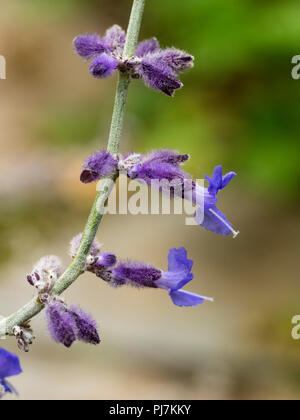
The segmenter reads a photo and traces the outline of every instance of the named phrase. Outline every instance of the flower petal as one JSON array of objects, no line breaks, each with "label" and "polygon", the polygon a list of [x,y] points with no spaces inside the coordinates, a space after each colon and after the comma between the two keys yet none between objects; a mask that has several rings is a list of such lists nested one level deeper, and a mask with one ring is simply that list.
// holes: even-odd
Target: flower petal
[{"label": "flower petal", "polygon": [[0,348],[0,379],[2,379],[13,376],[18,375],[23,372],[20,366],[19,357],[14,354],[9,352],[2,348]]},{"label": "flower petal", "polygon": [[232,226],[225,217],[215,205],[212,208],[205,211],[203,220],[203,213],[197,210],[195,214],[195,219],[197,223],[202,226],[207,230],[211,231],[217,234],[220,234],[226,236],[232,233],[234,234],[238,233],[233,230]]},{"label": "flower petal", "polygon": [[170,291],[169,295],[171,298],[173,303],[178,306],[185,307],[196,306],[201,304],[206,300],[212,300],[211,298],[207,298],[203,296],[189,292],[181,290],[177,290],[179,291]]}]

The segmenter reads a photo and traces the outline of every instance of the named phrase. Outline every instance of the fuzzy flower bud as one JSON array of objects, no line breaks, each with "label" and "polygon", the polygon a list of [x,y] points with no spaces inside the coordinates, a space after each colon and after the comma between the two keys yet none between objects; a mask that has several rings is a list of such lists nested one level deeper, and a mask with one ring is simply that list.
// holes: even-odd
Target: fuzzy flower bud
[{"label": "fuzzy flower bud", "polygon": [[69,313],[75,322],[77,330],[76,336],[78,340],[87,343],[95,345],[99,344],[100,340],[98,332],[96,323],[90,315],[85,312],[77,306],[74,305],[69,308]]},{"label": "fuzzy flower bud", "polygon": [[[82,233],[80,233],[71,240],[70,244],[69,253],[71,257],[71,258],[75,258],[78,252],[82,238]],[[91,246],[89,254],[94,257],[95,257],[99,254],[101,246],[103,246],[96,240],[94,240]]]},{"label": "fuzzy flower bud", "polygon": [[98,54],[101,54],[106,51],[110,47],[96,34],[87,34],[85,35],[81,35],[75,38],[73,42],[76,53],[81,57],[85,59],[89,59]]},{"label": "fuzzy flower bud", "polygon": [[96,78],[105,78],[110,76],[117,68],[119,63],[117,59],[108,54],[104,53],[95,58],[91,63],[89,69],[90,74]]},{"label": "fuzzy flower bud", "polygon": [[117,170],[118,163],[116,159],[108,152],[106,150],[102,150],[88,157],[85,161],[83,165],[83,169],[81,174],[80,179],[82,183],[90,183],[99,180],[104,177],[110,175]]},{"label": "fuzzy flower bud", "polygon": [[32,345],[35,338],[33,334],[33,330],[29,327],[24,327],[16,326],[14,327],[13,328],[13,333],[17,339],[17,343],[20,350],[25,352],[29,352],[29,346]]},{"label": "fuzzy flower bud", "polygon": [[27,276],[27,280],[29,284],[33,286],[37,289],[39,294],[47,293],[51,293],[57,279],[61,276],[62,272],[62,261],[57,257],[52,255],[50,256],[46,256],[40,259],[34,266],[31,274]]},{"label": "fuzzy flower bud", "polygon": [[65,304],[59,301],[55,301],[47,307],[46,310],[46,315],[48,326],[49,331],[54,341],[63,345],[68,348],[74,343],[76,339],[76,335],[77,327],[73,317],[69,313]]},{"label": "fuzzy flower bud", "polygon": [[68,348],[77,340],[96,345],[100,343],[100,339],[98,334],[96,322],[92,318],[92,317],[76,306],[69,307],[62,301],[54,299],[46,308],[46,317],[49,331],[55,342],[63,344],[63,345]]}]

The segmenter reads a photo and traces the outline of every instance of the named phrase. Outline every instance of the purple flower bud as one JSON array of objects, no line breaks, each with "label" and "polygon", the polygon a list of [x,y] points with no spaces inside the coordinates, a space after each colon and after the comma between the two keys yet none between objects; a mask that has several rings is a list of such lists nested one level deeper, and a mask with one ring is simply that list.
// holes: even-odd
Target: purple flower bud
[{"label": "purple flower bud", "polygon": [[[77,254],[82,238],[82,233],[80,233],[71,240],[70,245],[69,253],[72,258],[76,258],[75,257]],[[89,253],[91,255],[95,257],[96,256],[99,254],[101,246],[96,239],[92,243]]]},{"label": "purple flower bud", "polygon": [[180,165],[186,162],[191,157],[187,154],[181,154],[177,151],[173,150],[164,149],[160,150],[155,150],[148,153],[142,158],[141,163],[157,161],[159,162],[166,163],[173,165]]},{"label": "purple flower bud", "polygon": [[157,55],[157,59],[169,66],[176,74],[179,73],[183,72],[188,69],[193,67],[194,63],[194,57],[187,53],[183,51],[173,48],[169,48],[159,52]]},{"label": "purple flower bud", "polygon": [[110,51],[120,54],[122,53],[125,43],[126,39],[126,35],[122,28],[121,27],[117,25],[113,25],[112,27],[107,30],[105,35],[103,39],[102,39],[105,44],[109,47]]},{"label": "purple flower bud", "polygon": [[154,53],[158,51],[159,51],[159,44],[158,40],[154,37],[153,38],[146,40],[143,41],[138,44],[136,50],[136,56],[139,57],[143,57],[148,54],[150,53]]},{"label": "purple flower bud", "polygon": [[105,254],[101,254],[96,257],[97,258],[96,262],[93,267],[95,268],[93,269],[101,269],[113,267],[116,264],[117,260],[117,256],[111,253],[103,253]]},{"label": "purple flower bud", "polygon": [[134,262],[127,260],[129,261],[122,262],[112,271],[114,276],[119,279],[122,279],[123,281],[136,287],[146,287],[157,288],[156,282],[162,275],[161,271],[152,266],[148,264],[138,262]]},{"label": "purple flower bud", "polygon": [[75,322],[77,329],[77,333],[76,335],[78,340],[95,345],[100,344],[100,339],[98,334],[97,327],[96,323],[90,315],[86,313],[80,308],[74,305],[69,308],[69,313]]},{"label": "purple flower bud", "polygon": [[184,180],[189,178],[189,175],[183,171],[178,167],[173,165],[154,161],[155,162],[148,162],[136,168],[136,173],[135,171],[136,178],[144,180],[146,183],[150,184],[152,180],[162,181],[163,180],[170,182],[175,181],[179,181],[175,184],[182,185]]},{"label": "purple flower bud", "polygon": [[102,54],[97,56],[91,63],[89,69],[90,74],[94,77],[97,78],[105,78],[111,75],[117,68],[119,63],[117,59],[111,55],[109,54],[104,53]]},{"label": "purple flower bud", "polygon": [[169,96],[173,96],[176,89],[180,89],[183,85],[176,77],[175,73],[171,67],[170,67],[161,60],[160,60],[154,55],[152,56],[147,56],[143,58],[139,66],[139,71],[141,76],[144,80],[145,84],[149,87],[161,91]]},{"label": "purple flower bud", "polygon": [[83,170],[80,177],[81,182],[86,183],[90,183],[99,180],[103,177],[111,175],[117,168],[118,163],[116,159],[108,152],[104,150],[102,150],[88,157],[85,161],[83,165]]},{"label": "purple flower bud", "polygon": [[66,305],[59,301],[55,301],[46,308],[46,317],[49,331],[54,341],[63,345],[68,348],[74,343],[76,339],[76,335],[77,327],[74,318],[68,311]]},{"label": "purple flower bud", "polygon": [[110,48],[97,34],[87,34],[85,35],[81,35],[75,38],[73,42],[76,53],[81,57],[85,59],[89,59],[98,54],[102,54]]}]

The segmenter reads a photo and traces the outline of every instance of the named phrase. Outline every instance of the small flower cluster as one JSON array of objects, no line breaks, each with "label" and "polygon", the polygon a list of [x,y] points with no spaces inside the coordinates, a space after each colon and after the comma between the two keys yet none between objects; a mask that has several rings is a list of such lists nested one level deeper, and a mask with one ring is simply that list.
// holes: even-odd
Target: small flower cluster
[{"label": "small flower cluster", "polygon": [[2,348],[0,348],[0,399],[7,393],[15,393],[17,396],[17,393],[12,385],[8,382],[6,378],[18,375],[23,372],[20,366],[19,358],[16,355],[9,352]]},{"label": "small flower cluster", "polygon": [[14,335],[17,339],[17,343],[20,350],[25,352],[29,352],[29,346],[32,345],[35,338],[33,334],[33,330],[29,326],[23,327],[25,326],[19,327],[21,326],[15,326],[13,329],[13,333]]},{"label": "small flower cluster", "polygon": [[105,36],[102,38],[95,34],[91,34],[81,35],[75,38],[74,43],[75,50],[78,55],[84,59],[91,60],[89,71],[94,78],[104,78],[110,76],[116,70],[129,73],[133,78],[142,79],[148,87],[158,90],[169,96],[173,96],[175,91],[183,86],[182,82],[178,79],[177,75],[185,71],[193,66],[194,57],[184,51],[173,48],[161,49],[159,43],[156,38],[149,39],[138,44],[135,53],[135,57],[124,57],[123,55],[126,38],[126,33],[117,25],[115,25],[107,30]]},{"label": "small flower cluster", "polygon": [[[170,193],[170,181],[172,185],[171,193],[175,196],[182,195],[180,196],[198,206],[195,215],[195,220],[197,224],[212,232],[223,235],[233,234],[235,238],[239,232],[235,231],[225,216],[216,206],[218,200],[217,197],[219,191],[225,188],[236,175],[236,173],[230,172],[223,176],[221,164],[215,168],[212,177],[204,176],[208,183],[208,187],[204,188],[192,180],[191,176],[182,169],[182,165],[191,157],[187,154],[182,154],[173,150],[158,150],[142,155],[135,153],[116,157],[103,150],[86,159],[83,165],[83,169],[80,178],[82,182],[89,183],[100,179],[104,176],[111,175],[117,171],[122,172],[126,171],[128,178],[145,182],[149,185],[155,185],[154,181],[158,181],[158,186],[161,191]],[[167,181],[166,189],[161,181]]]},{"label": "small flower cluster", "polygon": [[32,273],[27,276],[27,280],[29,284],[37,289],[40,299],[43,303],[43,299],[47,299],[47,295],[51,294],[53,288],[57,279],[61,276],[62,272],[62,261],[57,257],[52,255],[50,256],[46,256],[42,258],[37,262],[33,268]]},{"label": "small flower cluster", "polygon": [[[153,288],[166,290],[175,305],[180,306],[195,306],[201,304],[206,300],[212,301],[212,298],[208,298],[204,296],[182,290],[183,287],[193,279],[193,275],[191,271],[193,265],[193,261],[187,258],[187,252],[185,248],[171,249],[168,256],[168,270],[164,271],[146,263],[127,260],[128,261],[122,261],[117,264],[117,257],[113,254],[102,254],[96,255],[99,250],[99,244],[95,240],[91,248],[90,255],[87,257],[86,270],[95,274],[113,287],[119,287],[127,285],[139,288]],[[71,241],[71,250],[70,254],[74,257],[74,251],[78,250],[80,234]]]},{"label": "small flower cluster", "polygon": [[[51,335],[54,340],[68,348],[77,340],[92,344],[99,344],[100,340],[97,329],[96,323],[89,314],[85,313],[82,309],[75,305],[69,307],[65,302],[53,294],[53,290],[56,280],[62,275],[62,265],[60,259],[54,256],[47,256],[40,259],[35,265],[31,274],[27,276],[28,282],[38,290],[38,296],[40,301],[46,305],[46,316],[48,328]],[[28,351],[29,347],[33,340],[32,331],[23,327],[16,326],[13,331],[18,340],[19,348]],[[72,256],[76,255],[81,239],[81,234],[71,242],[70,252]],[[95,241],[91,248],[91,253],[90,257],[97,254],[100,247]],[[91,263],[91,258],[88,259],[87,264]]]}]

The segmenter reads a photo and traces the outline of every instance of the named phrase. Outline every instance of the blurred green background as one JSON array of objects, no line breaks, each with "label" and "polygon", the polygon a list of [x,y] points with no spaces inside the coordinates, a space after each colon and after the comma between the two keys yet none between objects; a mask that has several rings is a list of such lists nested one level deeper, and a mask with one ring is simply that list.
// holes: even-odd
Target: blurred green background
[{"label": "blurred green background", "polygon": [[[217,236],[198,228],[185,226],[183,216],[106,216],[97,237],[108,251],[115,251],[120,257],[146,260],[164,269],[168,248],[185,245],[195,262],[195,279],[190,289],[215,298],[215,302],[195,309],[174,308],[167,296],[156,291],[112,290],[90,275],[85,275],[65,295],[69,302],[78,302],[93,313],[100,325],[103,342],[98,348],[76,345],[69,351],[54,344],[45,332],[43,314],[32,322],[38,339],[30,353],[21,357],[24,374],[12,380],[23,398],[52,399],[106,398],[111,399],[300,398],[300,343],[291,339],[291,317],[300,313],[299,254],[300,217],[299,212],[299,151],[300,82],[291,79],[292,57],[300,53],[300,1],[258,0],[148,0],[140,38],[157,36],[163,46],[175,46],[187,50],[195,56],[196,67],[182,77],[185,87],[172,99],[145,88],[142,82],[134,81],[130,89],[121,151],[146,151],[153,148],[170,147],[192,155],[187,168],[197,179],[211,173],[214,166],[222,163],[225,170],[235,170],[239,175],[220,198],[220,206],[241,233],[237,240]],[[101,81],[90,78],[85,64],[72,50],[72,40],[76,35],[86,32],[102,32],[114,23],[127,27],[131,0],[31,0],[23,1],[11,0],[3,5],[0,20],[0,53],[7,59],[7,80],[0,82],[0,124],[1,128],[0,181],[0,315],[8,315],[33,296],[25,281],[25,275],[40,256],[49,253],[65,256],[64,261],[68,264],[67,245],[72,236],[82,230],[95,193],[95,186],[83,186],[78,179],[82,160],[92,151],[105,146],[109,129],[116,78]],[[0,345],[14,351],[16,343],[8,339]]]}]

